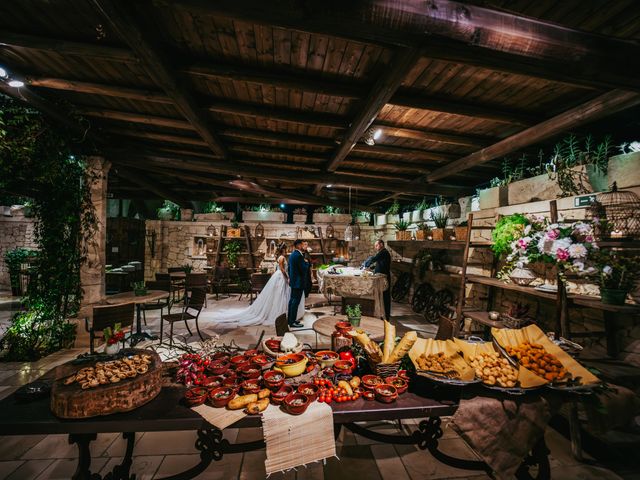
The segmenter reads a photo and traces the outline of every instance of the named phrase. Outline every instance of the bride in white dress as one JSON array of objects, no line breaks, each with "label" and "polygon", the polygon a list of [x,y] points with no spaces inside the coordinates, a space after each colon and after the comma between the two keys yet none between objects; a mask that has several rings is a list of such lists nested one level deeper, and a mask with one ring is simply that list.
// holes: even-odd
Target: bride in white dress
[{"label": "bride in white dress", "polygon": [[[282,314],[286,314],[291,291],[289,286],[288,265],[286,258],[286,245],[281,242],[276,251],[277,267],[262,291],[251,305],[242,309],[231,309],[214,312],[211,320],[216,323],[235,323],[239,326],[249,326],[265,324],[275,324],[276,318]],[[304,296],[298,310],[297,319],[301,319],[304,314]]]}]

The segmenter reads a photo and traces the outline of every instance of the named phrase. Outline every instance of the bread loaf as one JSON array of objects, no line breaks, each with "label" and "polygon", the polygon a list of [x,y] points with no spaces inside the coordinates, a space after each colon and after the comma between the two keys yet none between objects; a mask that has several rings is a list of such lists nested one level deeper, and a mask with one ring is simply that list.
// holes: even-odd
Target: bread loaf
[{"label": "bread loaf", "polygon": [[417,339],[417,334],[414,330],[406,333],[398,344],[394,349],[390,355],[387,363],[392,363],[400,361],[409,351],[413,346]]},{"label": "bread loaf", "polygon": [[382,363],[389,363],[389,359],[393,350],[394,350],[395,344],[396,330],[395,326],[384,320],[384,329],[385,335],[383,349]]}]

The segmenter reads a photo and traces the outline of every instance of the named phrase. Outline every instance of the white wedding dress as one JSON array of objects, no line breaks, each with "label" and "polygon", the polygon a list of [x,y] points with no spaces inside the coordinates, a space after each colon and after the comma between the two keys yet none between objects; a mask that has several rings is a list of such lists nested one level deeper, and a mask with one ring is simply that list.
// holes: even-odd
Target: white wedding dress
[{"label": "white wedding dress", "polygon": [[[274,325],[277,317],[284,313],[287,313],[291,291],[286,278],[278,266],[276,272],[272,275],[262,291],[251,305],[247,307],[239,309],[239,308],[214,311],[210,321],[217,323],[235,323],[238,327],[270,324]],[[303,294],[298,310],[297,319],[302,318],[305,312],[304,302],[305,298]],[[284,269],[287,270],[287,263],[285,259]]]}]

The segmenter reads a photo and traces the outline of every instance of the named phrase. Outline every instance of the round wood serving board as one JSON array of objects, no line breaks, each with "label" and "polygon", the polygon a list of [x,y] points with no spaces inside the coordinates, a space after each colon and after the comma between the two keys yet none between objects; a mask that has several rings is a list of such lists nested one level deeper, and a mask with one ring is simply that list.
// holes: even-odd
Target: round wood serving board
[{"label": "round wood serving board", "polygon": [[152,361],[147,372],[132,378],[127,378],[117,383],[113,383],[83,390],[77,381],[70,385],[64,385],[64,379],[83,368],[94,366],[95,362],[75,365],[69,363],[57,368],[56,379],[52,386],[51,397],[51,411],[58,417],[66,419],[76,419],[107,415],[114,413],[131,411],[150,401],[158,395],[162,386],[162,363],[158,354],[150,350],[136,349],[128,349],[126,354],[147,354],[152,357]]}]

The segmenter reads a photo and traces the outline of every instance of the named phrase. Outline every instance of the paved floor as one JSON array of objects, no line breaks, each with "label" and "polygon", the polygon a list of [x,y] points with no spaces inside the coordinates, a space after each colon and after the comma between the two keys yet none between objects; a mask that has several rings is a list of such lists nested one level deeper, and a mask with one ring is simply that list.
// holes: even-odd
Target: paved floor
[{"label": "paved floor", "polygon": [[[453,468],[440,463],[428,453],[412,446],[381,444],[358,436],[343,429],[337,444],[339,460],[331,459],[325,465],[315,464],[284,475],[271,475],[272,479],[312,479],[351,480],[355,478],[401,480],[407,479],[490,478],[485,475]],[[67,435],[41,435],[37,436],[0,436],[0,479],[69,479],[75,468],[76,447],[68,444]],[[195,431],[178,432],[150,432],[137,434],[133,468],[138,480],[158,479],[180,472],[198,463],[199,457],[195,448]],[[640,478],[638,475],[617,475],[610,470],[598,466],[582,464],[571,457],[568,440],[549,428],[544,437],[551,450],[552,477],[559,479],[599,479]],[[84,350],[72,349],[58,352],[35,363],[0,363],[0,398],[4,398],[20,386],[37,378],[51,368],[73,358]],[[224,325],[217,325],[212,321],[216,310],[246,304],[246,300],[238,301],[237,296],[217,302],[211,298],[201,317],[202,330],[206,335],[220,334],[220,341],[227,343],[234,341],[242,347],[253,346],[264,329],[266,335],[275,334],[273,327],[261,326],[232,329]],[[225,455],[222,461],[212,464],[209,469],[198,477],[204,479],[265,479],[264,450],[242,454]],[[100,434],[91,446],[93,458],[92,470],[104,474],[120,462],[125,448],[124,441],[116,434]],[[444,452],[463,458],[474,459],[475,455],[462,439],[450,429],[445,428],[441,446]],[[424,335],[434,335],[435,328],[422,322],[404,305],[393,305],[394,320],[422,331]],[[413,421],[405,421],[401,427],[391,422],[368,422],[367,426],[388,433],[399,433],[413,430],[417,424]],[[224,436],[231,441],[249,441],[263,437],[260,429],[227,429]],[[147,328],[154,333],[159,333],[159,312],[147,314]],[[6,302],[0,295],[0,334],[10,315]],[[314,333],[299,333],[303,341],[315,344]],[[304,320],[307,327],[311,325],[316,316],[310,315]],[[328,344],[328,338],[319,338],[319,347]],[[182,326],[175,331],[182,336],[186,335],[186,329]],[[320,296],[313,296],[310,301],[320,300]],[[313,312],[328,312],[326,307]],[[185,336],[185,341],[196,341]]]}]

